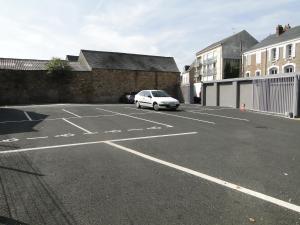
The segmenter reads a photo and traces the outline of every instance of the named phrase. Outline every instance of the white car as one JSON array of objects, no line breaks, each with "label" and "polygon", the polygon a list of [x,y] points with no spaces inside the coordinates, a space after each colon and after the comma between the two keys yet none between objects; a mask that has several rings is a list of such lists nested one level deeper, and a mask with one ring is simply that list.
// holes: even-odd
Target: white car
[{"label": "white car", "polygon": [[167,93],[162,90],[143,90],[136,94],[135,97],[135,103],[137,108],[145,107],[149,107],[152,108],[157,111],[162,108],[169,109],[175,109],[176,110],[179,106],[180,104],[178,100],[169,96]]}]

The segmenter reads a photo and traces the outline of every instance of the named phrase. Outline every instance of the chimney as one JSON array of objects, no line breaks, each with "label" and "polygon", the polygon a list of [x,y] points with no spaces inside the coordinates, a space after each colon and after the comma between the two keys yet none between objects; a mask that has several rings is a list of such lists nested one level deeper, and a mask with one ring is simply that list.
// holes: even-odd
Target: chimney
[{"label": "chimney", "polygon": [[277,36],[280,36],[283,32],[284,34],[284,29],[282,25],[278,25],[276,28],[276,32]]},{"label": "chimney", "polygon": [[288,23],[286,26],[285,24],[284,31],[284,32],[288,31],[291,27]]}]

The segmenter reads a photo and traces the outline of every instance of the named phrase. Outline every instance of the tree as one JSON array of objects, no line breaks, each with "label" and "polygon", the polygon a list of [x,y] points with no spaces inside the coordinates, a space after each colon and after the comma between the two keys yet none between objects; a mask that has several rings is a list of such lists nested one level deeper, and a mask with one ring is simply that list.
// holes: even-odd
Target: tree
[{"label": "tree", "polygon": [[48,72],[48,74],[59,75],[64,75],[68,74],[72,70],[68,62],[59,58],[53,58],[46,64],[46,68]]}]

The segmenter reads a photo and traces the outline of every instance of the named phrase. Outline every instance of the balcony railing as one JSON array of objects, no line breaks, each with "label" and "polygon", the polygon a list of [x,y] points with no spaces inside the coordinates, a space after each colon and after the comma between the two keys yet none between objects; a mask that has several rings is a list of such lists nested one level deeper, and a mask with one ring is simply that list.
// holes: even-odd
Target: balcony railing
[{"label": "balcony railing", "polygon": [[201,61],[199,60],[197,60],[195,64],[195,67],[201,67],[202,65]]},{"label": "balcony railing", "polygon": [[217,74],[217,73],[216,69],[211,69],[203,71],[203,76],[213,76]]},{"label": "balcony railing", "polygon": [[213,63],[217,61],[217,58],[215,57],[211,58],[208,59],[204,60],[203,61],[203,65],[213,64]]}]

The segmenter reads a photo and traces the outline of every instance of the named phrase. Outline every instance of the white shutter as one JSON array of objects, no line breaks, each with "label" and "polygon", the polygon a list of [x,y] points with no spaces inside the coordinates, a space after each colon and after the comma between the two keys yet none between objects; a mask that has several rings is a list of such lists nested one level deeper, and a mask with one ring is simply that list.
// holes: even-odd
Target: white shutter
[{"label": "white shutter", "polygon": [[268,55],[268,61],[271,61],[271,49],[270,49],[267,51]]},{"label": "white shutter", "polygon": [[293,58],[296,57],[296,44],[293,44],[292,47],[292,56]]},{"label": "white shutter", "polygon": [[280,55],[279,48],[278,46],[276,49],[276,60],[278,60]]},{"label": "white shutter", "polygon": [[286,44],[283,48],[283,59],[287,58],[286,57],[287,48]]}]

